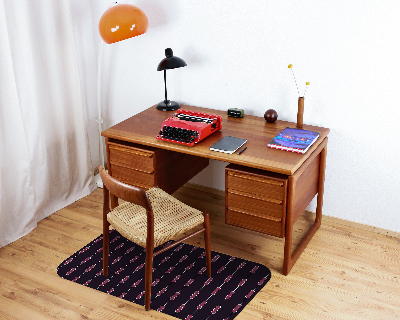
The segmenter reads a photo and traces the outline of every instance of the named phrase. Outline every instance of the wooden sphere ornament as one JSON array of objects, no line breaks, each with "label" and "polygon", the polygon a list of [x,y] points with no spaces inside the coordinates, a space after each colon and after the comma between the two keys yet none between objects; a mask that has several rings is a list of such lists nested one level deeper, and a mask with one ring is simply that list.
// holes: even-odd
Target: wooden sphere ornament
[{"label": "wooden sphere ornament", "polygon": [[269,123],[273,123],[277,120],[278,116],[277,112],[275,110],[271,109],[270,109],[266,111],[264,115],[265,120]]}]

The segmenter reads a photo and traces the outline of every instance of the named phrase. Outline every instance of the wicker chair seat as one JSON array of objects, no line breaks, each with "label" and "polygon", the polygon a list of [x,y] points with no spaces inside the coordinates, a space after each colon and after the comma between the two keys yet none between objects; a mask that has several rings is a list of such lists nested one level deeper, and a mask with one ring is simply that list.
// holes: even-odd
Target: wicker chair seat
[{"label": "wicker chair seat", "polygon": [[[202,212],[187,205],[181,202],[159,188],[153,187],[147,191],[148,196],[151,203],[154,215],[154,248],[172,239],[176,236],[185,232],[199,225],[203,224],[204,220]],[[146,210],[141,206],[126,202],[117,207],[107,214],[107,220],[122,236],[143,247],[146,247],[147,231],[147,217]]]}]

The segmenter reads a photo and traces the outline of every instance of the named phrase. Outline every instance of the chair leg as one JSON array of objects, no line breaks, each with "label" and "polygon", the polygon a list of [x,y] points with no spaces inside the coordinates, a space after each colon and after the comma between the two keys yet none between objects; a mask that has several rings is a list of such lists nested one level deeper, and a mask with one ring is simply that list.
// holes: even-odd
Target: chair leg
[{"label": "chair leg", "polygon": [[146,246],[146,252],[145,273],[145,309],[146,311],[150,310],[151,290],[152,278],[152,274],[153,254],[153,250],[150,246]]},{"label": "chair leg", "polygon": [[205,246],[206,258],[207,272],[208,278],[211,278],[211,257],[210,238],[210,222],[209,215],[206,211],[204,214],[204,229],[205,227],[204,234]]},{"label": "chair leg", "polygon": [[[108,264],[109,244],[109,228],[110,224],[107,220],[107,215],[109,212],[109,192],[106,186],[103,183],[103,195],[104,199],[103,206],[103,274],[104,276],[108,276]],[[100,172],[102,170],[101,166],[100,168]]]},{"label": "chair leg", "polygon": [[103,274],[104,276],[108,276],[108,264],[109,244],[109,229],[110,223],[106,220],[104,221],[103,222]]}]

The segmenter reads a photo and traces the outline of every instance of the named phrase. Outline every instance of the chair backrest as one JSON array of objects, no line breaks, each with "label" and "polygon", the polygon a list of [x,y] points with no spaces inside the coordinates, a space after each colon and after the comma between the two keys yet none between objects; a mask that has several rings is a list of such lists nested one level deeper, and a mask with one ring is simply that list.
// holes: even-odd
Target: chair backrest
[{"label": "chair backrest", "polygon": [[101,178],[103,183],[110,193],[119,198],[124,200],[141,206],[145,208],[148,213],[152,211],[151,203],[145,190],[132,186],[128,185],[117,180],[108,174],[104,168],[100,164],[99,170]]}]

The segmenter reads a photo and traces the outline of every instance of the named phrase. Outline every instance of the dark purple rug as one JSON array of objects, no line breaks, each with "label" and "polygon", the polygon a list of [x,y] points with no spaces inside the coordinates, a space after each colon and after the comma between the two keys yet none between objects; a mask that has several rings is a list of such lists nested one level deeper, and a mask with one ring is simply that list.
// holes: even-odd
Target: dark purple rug
[{"label": "dark purple rug", "polygon": [[[208,279],[206,271],[205,253],[204,249],[186,244],[180,244],[175,247],[154,257],[153,265],[151,309],[165,313],[181,319],[216,319],[221,320],[235,318],[239,313],[264,286],[270,280],[271,272],[267,267],[259,264],[223,254],[212,252],[212,278]],[[105,278],[102,274],[102,235],[97,238],[71,256],[60,264],[57,269],[58,275],[63,278],[144,306],[145,249],[122,237],[117,231],[111,230],[110,237],[109,276]]]}]

